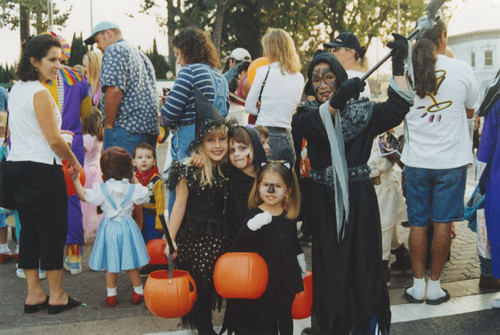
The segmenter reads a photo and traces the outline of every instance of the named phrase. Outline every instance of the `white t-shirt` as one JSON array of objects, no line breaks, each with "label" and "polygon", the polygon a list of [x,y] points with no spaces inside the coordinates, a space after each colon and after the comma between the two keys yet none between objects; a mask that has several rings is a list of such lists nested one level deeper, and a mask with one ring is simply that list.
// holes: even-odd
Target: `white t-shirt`
[{"label": "white t-shirt", "polygon": [[[292,74],[286,72],[282,75],[279,63],[275,62],[267,66],[262,66],[257,69],[253,83],[246,99],[245,109],[249,114],[258,115],[256,125],[291,129],[291,120],[297,106],[300,101],[304,85],[304,76],[299,72]],[[269,73],[261,98],[261,108],[259,112],[256,106],[263,82],[269,68]]]},{"label": "white t-shirt", "polygon": [[416,95],[414,103],[405,119],[405,144],[402,155],[402,161],[407,165],[413,167],[435,169],[448,169],[463,166],[473,162],[472,143],[469,133],[467,123],[466,109],[476,109],[479,97],[476,81],[471,67],[465,62],[447,57],[439,54],[435,66],[437,78],[438,92],[433,96],[426,96],[422,99]]},{"label": "white t-shirt", "polygon": [[[370,93],[371,93],[369,84],[367,80],[365,82],[366,84],[364,89],[360,94],[360,98],[366,97],[366,98],[370,99]],[[356,77],[361,78],[364,74],[365,73],[353,70],[346,70],[346,71],[348,78],[351,78]]]},{"label": "white t-shirt", "polygon": [[[34,95],[43,90],[48,90],[38,80],[25,82],[20,81],[15,84],[10,91],[8,103],[9,107],[9,123],[11,147],[7,160],[10,161],[29,161],[53,165],[54,161],[60,165],[61,159],[50,147],[43,133],[35,114],[34,103]],[[53,100],[54,106],[54,111],[57,124],[60,129],[62,120],[57,104]]]}]

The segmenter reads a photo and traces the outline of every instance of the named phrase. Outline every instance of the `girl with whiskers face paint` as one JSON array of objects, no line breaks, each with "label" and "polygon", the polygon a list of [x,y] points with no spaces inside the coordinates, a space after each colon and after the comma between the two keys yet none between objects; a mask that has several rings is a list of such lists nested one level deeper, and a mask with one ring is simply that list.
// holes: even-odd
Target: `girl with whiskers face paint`
[{"label": "girl with whiskers face paint", "polygon": [[296,220],[300,209],[300,197],[297,178],[291,164],[280,161],[270,161],[260,168],[252,188],[248,202],[249,212],[246,219],[246,223],[241,230],[236,245],[239,250],[256,252],[265,259],[268,267],[269,279],[267,289],[260,298],[253,300],[239,300],[239,309],[235,311],[238,322],[234,329],[237,334],[293,334],[293,320],[291,314],[291,309],[295,294],[303,290],[301,274],[305,276],[306,266],[304,255],[297,238],[297,224]]}]

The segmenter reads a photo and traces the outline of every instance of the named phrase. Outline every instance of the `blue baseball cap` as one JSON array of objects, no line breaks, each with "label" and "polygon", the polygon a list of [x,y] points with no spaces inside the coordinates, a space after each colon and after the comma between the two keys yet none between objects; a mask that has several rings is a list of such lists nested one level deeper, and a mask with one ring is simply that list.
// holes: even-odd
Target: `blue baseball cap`
[{"label": "blue baseball cap", "polygon": [[91,45],[95,43],[95,42],[94,38],[97,33],[110,29],[119,29],[118,25],[112,22],[108,21],[102,21],[95,26],[90,37],[89,37],[83,42],[87,45]]}]

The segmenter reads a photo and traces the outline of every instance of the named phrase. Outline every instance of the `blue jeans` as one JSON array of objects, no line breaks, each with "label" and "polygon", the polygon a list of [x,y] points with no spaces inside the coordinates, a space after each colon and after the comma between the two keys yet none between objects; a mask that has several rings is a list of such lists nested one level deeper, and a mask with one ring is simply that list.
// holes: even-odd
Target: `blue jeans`
[{"label": "blue jeans", "polygon": [[447,169],[433,169],[417,168],[406,166],[405,168],[407,195],[407,206],[409,223],[413,226],[428,226],[431,222],[444,223],[463,220],[464,212],[464,196],[467,170],[465,166]]},{"label": "blue jeans", "polygon": [[284,160],[290,163],[293,168],[295,164],[296,157],[293,143],[293,139],[290,131],[283,128],[271,127],[267,127],[269,131],[269,141],[270,151],[267,157],[270,160]]},{"label": "blue jeans", "polygon": [[[187,149],[190,143],[194,140],[195,136],[195,123],[189,125],[183,126],[177,126],[174,134],[172,138],[172,146],[171,151],[172,161],[181,161],[188,156]],[[175,189],[169,190],[168,211],[170,217],[172,210],[175,200]]]},{"label": "blue jeans", "polygon": [[104,138],[103,151],[113,146],[121,147],[128,151],[133,159],[134,154],[134,150],[137,145],[143,142],[149,143],[151,145],[156,149],[157,136],[149,134],[141,134],[131,133],[120,127],[115,127],[111,129],[105,129],[104,134]]}]

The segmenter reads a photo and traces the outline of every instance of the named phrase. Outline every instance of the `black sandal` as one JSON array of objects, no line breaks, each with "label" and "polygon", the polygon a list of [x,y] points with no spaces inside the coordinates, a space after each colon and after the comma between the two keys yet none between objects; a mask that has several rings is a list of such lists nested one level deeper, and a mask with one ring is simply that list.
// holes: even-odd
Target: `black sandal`
[{"label": "black sandal", "polygon": [[68,300],[67,304],[63,305],[48,305],[48,313],[51,314],[57,314],[81,305],[81,302],[68,296]]},{"label": "black sandal", "polygon": [[426,300],[426,304],[431,305],[438,305],[442,303],[447,302],[449,299],[450,301],[450,296],[449,292],[445,289],[442,290],[445,292],[445,296],[441,297],[440,298],[431,300],[429,299]]},{"label": "black sandal", "polygon": [[409,288],[406,288],[404,294],[405,298],[410,302],[408,303],[419,304],[420,304],[424,302],[424,299],[417,299],[413,297],[409,292],[408,294],[408,289],[411,287],[407,287]]},{"label": "black sandal", "polygon": [[38,304],[32,305],[25,304],[24,307],[24,313],[29,314],[37,312],[44,309],[47,309],[49,305],[49,297],[47,294],[44,302]]}]

